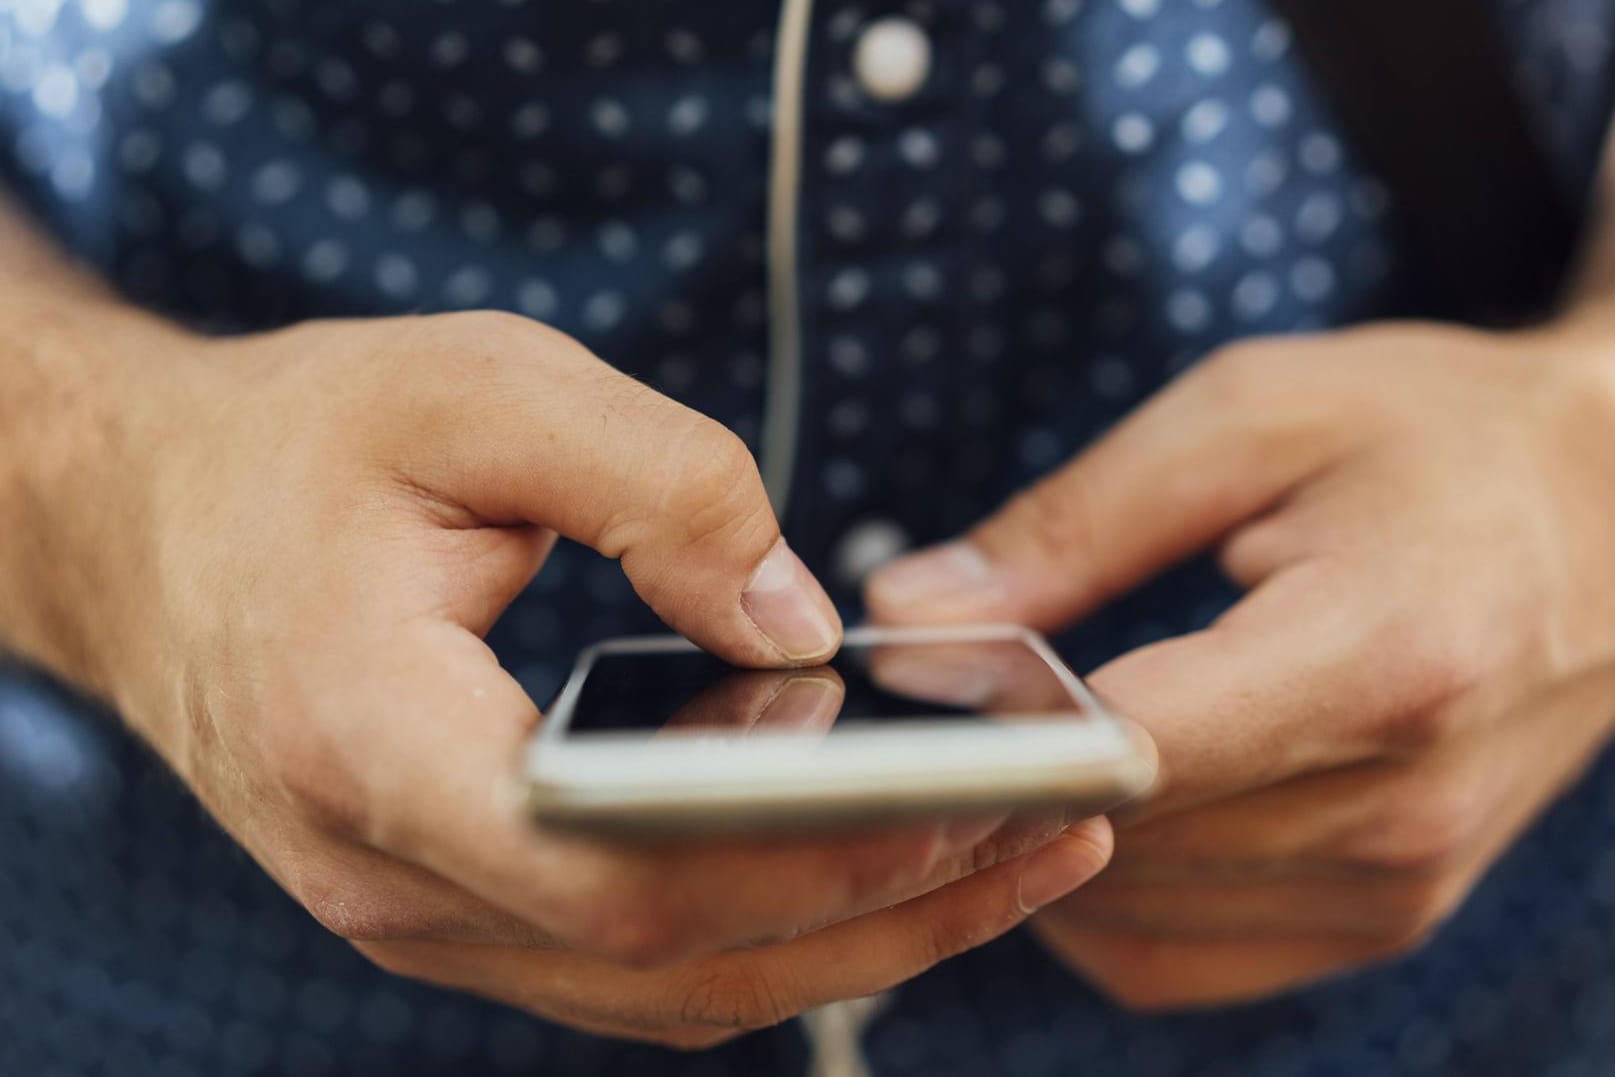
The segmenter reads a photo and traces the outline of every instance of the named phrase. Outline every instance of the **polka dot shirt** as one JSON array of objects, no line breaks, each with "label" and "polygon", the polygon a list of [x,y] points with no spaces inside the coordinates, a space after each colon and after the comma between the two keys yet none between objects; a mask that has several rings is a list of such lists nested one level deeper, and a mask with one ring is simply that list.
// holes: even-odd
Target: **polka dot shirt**
[{"label": "polka dot shirt", "polygon": [[[655,388],[713,415],[759,446],[770,377],[766,221],[778,5],[599,0],[148,0],[0,0],[0,172],[41,222],[136,300],[205,328],[234,333],[319,316],[499,307],[554,324]],[[801,365],[787,534],[853,616],[859,575],[893,551],[955,534],[1015,488],[1063,461],[1185,367],[1230,339],[1406,312],[1404,267],[1387,225],[1393,194],[1356,159],[1280,20],[1259,0],[818,0],[808,21],[797,238]],[[0,670],[0,1073],[132,1075],[596,1073],[802,1074],[809,1051],[795,1023],[695,1056],[608,1042],[384,975],[316,926],[219,832],[174,779],[117,727],[36,674]],[[1615,766],[1603,762],[1511,852],[1431,946],[1396,965],[1221,1014],[1140,1018],[1115,1011],[1019,934],[942,965],[893,993],[862,1041],[873,1074],[1032,1076],[1073,1072],[1140,1075],[1603,1074],[1615,1055]],[[1494,0],[1523,94],[1567,187],[1585,188],[1608,117],[1615,12],[1599,0]],[[537,700],[548,699],[577,649],[601,636],[655,627],[612,563],[564,546],[492,633],[491,642]],[[1233,596],[1206,565],[1192,564],[1116,604],[1060,641],[1078,667],[1213,618]]]}]

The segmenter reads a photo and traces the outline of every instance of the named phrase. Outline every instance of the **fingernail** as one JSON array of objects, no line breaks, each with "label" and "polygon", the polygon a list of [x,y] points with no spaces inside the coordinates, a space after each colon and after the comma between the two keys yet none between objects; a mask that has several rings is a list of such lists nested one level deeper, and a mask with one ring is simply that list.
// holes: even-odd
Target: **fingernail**
[{"label": "fingernail", "polygon": [[875,680],[883,689],[924,701],[967,707],[981,706],[998,693],[1000,683],[998,670],[979,662],[973,665],[967,656],[950,654],[944,661],[920,656],[903,655],[874,663],[872,673]]},{"label": "fingernail", "polygon": [[1108,862],[1111,839],[1108,823],[1101,818],[1079,824],[1030,855],[1019,879],[1018,901],[1022,912],[1029,914],[1069,894],[1094,877]]},{"label": "fingernail", "polygon": [[829,603],[807,569],[781,538],[774,546],[754,573],[741,596],[741,606],[754,625],[791,662],[807,662],[827,657],[839,643],[839,629],[829,613]]},{"label": "fingernail", "polygon": [[826,728],[831,725],[839,714],[843,693],[836,683],[826,678],[806,676],[790,678],[759,715],[754,727],[783,730],[814,730]]},{"label": "fingernail", "polygon": [[964,541],[956,541],[892,561],[874,572],[868,583],[872,602],[886,609],[913,608],[943,602],[964,602],[977,603],[992,600],[1003,588],[995,568],[974,546]]}]

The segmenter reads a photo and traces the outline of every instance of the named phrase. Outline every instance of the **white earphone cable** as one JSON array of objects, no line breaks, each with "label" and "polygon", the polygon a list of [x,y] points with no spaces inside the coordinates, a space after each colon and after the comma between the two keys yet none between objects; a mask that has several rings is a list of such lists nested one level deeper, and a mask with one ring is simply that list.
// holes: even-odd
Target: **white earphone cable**
[{"label": "white earphone cable", "polygon": [[[769,360],[760,451],[760,472],[777,516],[784,516],[789,500],[799,438],[802,365],[797,243],[803,119],[803,92],[813,0],[783,0],[774,58],[773,103],[767,219],[767,256],[769,319]],[[868,1077],[860,1043],[863,1028],[881,1007],[879,998],[839,1001],[803,1016],[803,1027],[811,1052],[811,1077]]]},{"label": "white earphone cable", "polygon": [[803,113],[803,89],[813,0],[783,0],[776,42],[773,78],[773,103],[767,219],[767,262],[769,313],[769,359],[760,450],[760,472],[776,513],[783,517],[788,504],[799,436],[802,369],[797,243]]}]

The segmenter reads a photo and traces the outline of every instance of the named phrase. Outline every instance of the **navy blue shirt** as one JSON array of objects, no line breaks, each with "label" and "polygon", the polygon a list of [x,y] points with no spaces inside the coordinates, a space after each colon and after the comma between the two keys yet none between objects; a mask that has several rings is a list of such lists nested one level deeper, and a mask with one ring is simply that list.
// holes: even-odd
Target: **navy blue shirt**
[{"label": "navy blue shirt", "polygon": [[[606,0],[36,0],[0,5],[0,170],[49,229],[136,300],[210,329],[243,330],[317,317],[497,306],[553,323],[651,385],[724,421],[755,446],[772,442],[763,420],[780,355],[770,352],[766,219],[778,10],[775,4]],[[809,14],[798,216],[799,391],[790,395],[787,535],[852,616],[859,573],[884,552],[949,537],[1062,460],[1218,344],[1246,335],[1353,323],[1401,307],[1402,261],[1385,224],[1390,194],[1354,157],[1282,24],[1257,0],[820,0]],[[174,778],[116,725],[34,674],[0,672],[0,1072],[21,1074],[622,1073],[800,1073],[806,1049],[794,1023],[694,1057],[603,1041],[383,974],[317,926],[214,826]],[[1615,1054],[1615,771],[1602,762],[1498,866],[1430,946],[1395,965],[1218,1014],[1141,1018],[1114,1010],[1020,933],[948,963],[897,990],[865,1038],[877,1074],[1589,1074]],[[1606,126],[1615,10],[1597,0],[1496,0],[1526,102],[1569,189],[1585,188]],[[536,700],[546,700],[577,650],[600,636],[653,627],[614,564],[564,546],[490,637]],[[1213,618],[1233,596],[1205,565],[1191,565],[1119,602],[1062,641],[1078,667]],[[908,19],[930,45],[929,69],[910,93],[879,100],[854,58],[868,24],[883,15]]]}]

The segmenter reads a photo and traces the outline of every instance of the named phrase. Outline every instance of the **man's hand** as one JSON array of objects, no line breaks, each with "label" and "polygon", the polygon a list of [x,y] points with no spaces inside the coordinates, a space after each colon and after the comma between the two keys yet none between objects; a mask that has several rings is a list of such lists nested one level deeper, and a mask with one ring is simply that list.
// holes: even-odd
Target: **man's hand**
[{"label": "man's hand", "polygon": [[[498,999],[585,1029],[681,1044],[707,1043],[833,1000],[876,992],[1003,931],[1097,873],[1110,854],[1103,820],[1066,830],[1064,818],[927,825],[837,839],[623,848],[536,830],[523,815],[516,762],[541,715],[480,638],[536,571],[558,532],[619,560],[641,596],[673,627],[739,665],[797,666],[831,654],[841,631],[829,599],[783,542],[748,451],[727,430],[620,375],[566,337],[514,316],[479,314],[315,324],[238,340],[202,340],[105,301],[70,315],[11,310],[0,363],[0,503],[8,524],[0,542],[0,643],[111,701],[261,864],[320,921],[388,969]],[[796,691],[787,710],[833,703],[834,693]]]},{"label": "man's hand", "polygon": [[1058,629],[1182,557],[1212,545],[1247,596],[1208,630],[1133,651],[1095,673],[1092,685],[1155,735],[1166,779],[1161,794],[1122,829],[1115,863],[1103,878],[1035,921],[1052,948],[1121,1002],[1146,1009],[1215,1004],[1267,994],[1416,947],[1457,905],[1512,839],[1581,771],[1608,736],[1615,709],[1615,386],[1607,334],[1580,327],[1506,336],[1411,324],[1237,344],[1189,373],[1065,468],[1017,497],[962,540],[890,565],[868,585],[870,611],[881,621],[1009,620]]}]

